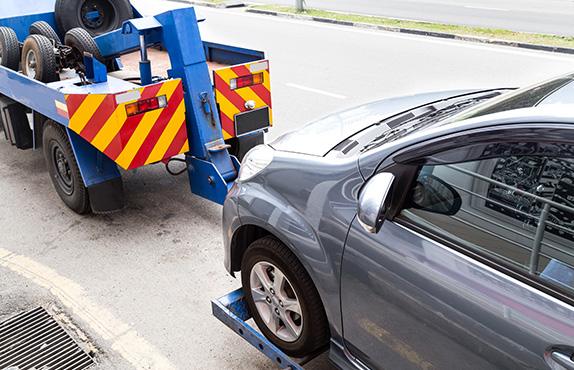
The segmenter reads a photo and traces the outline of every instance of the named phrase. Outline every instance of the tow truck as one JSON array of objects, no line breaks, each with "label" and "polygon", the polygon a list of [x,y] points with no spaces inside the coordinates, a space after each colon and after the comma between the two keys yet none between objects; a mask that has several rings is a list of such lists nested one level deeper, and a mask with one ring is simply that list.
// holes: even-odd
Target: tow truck
[{"label": "tow truck", "polygon": [[[19,149],[43,149],[51,179],[59,195],[69,208],[78,213],[105,213],[122,209],[125,205],[121,172],[164,161],[171,174],[170,165],[175,159],[184,162],[192,193],[221,204],[237,176],[240,166],[239,158],[251,147],[262,142],[264,133],[272,124],[269,64],[263,52],[202,40],[195,11],[192,6],[167,6],[154,1],[132,0],[134,18],[125,20],[120,28],[94,36],[82,27],[68,30],[58,29],[56,20],[62,17],[53,10],[67,0],[12,0],[2,2],[0,20],[0,119],[6,139]],[[89,24],[98,24],[99,8],[93,7],[84,14]]]},{"label": "tow truck", "polygon": [[[54,12],[55,0],[3,1],[0,19],[0,122],[6,139],[19,149],[43,149],[53,184],[63,201],[77,213],[106,213],[122,209],[125,204],[120,170],[128,171],[158,162],[165,162],[170,174],[169,163],[174,160],[184,161],[192,193],[222,204],[240,169],[239,157],[263,140],[263,134],[272,125],[269,62],[260,51],[201,40],[195,9],[190,6],[175,6],[144,0],[130,0],[135,18],[123,21],[121,28],[92,37],[94,33],[82,28],[59,30],[56,20],[63,17]],[[212,302],[213,314],[281,368],[299,369],[308,359],[292,360],[246,322],[250,315],[240,289]],[[84,13],[87,26],[102,27],[100,9],[94,8]],[[160,75],[167,70],[167,76]]]}]

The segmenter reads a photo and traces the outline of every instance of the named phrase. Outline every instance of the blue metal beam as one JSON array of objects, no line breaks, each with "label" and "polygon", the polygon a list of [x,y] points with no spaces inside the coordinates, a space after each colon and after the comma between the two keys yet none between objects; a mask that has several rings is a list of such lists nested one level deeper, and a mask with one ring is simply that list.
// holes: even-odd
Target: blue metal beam
[{"label": "blue metal beam", "polygon": [[[185,8],[160,14],[155,17],[162,25],[162,44],[169,54],[172,68],[169,72],[170,77],[182,79],[185,93],[186,119],[190,152],[186,157],[188,164],[189,173],[192,192],[206,198],[222,203],[227,193],[228,185],[237,177],[237,169],[229,154],[224,146],[220,121],[203,44],[197,24],[196,14],[194,8]],[[205,162],[211,162],[208,166]]]},{"label": "blue metal beam", "polygon": [[67,127],[69,120],[57,113],[56,106],[56,100],[65,105],[65,99],[64,94],[47,84],[37,81],[15,71],[10,70],[0,65],[0,93],[53,120]]},{"label": "blue metal beam", "polygon": [[212,300],[212,311],[213,315],[258,350],[273,361],[278,367],[282,369],[303,370],[303,367],[293,360],[252,327],[245,322],[251,317],[242,289],[238,289],[217,300]]}]

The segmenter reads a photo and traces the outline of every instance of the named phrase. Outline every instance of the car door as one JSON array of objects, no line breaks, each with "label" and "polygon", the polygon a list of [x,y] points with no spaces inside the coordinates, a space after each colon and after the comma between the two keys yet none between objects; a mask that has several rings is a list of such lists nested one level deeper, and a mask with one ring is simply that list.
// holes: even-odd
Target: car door
[{"label": "car door", "polygon": [[392,172],[396,174],[385,221],[378,232],[368,232],[356,217],[349,231],[342,263],[341,298],[345,345],[351,356],[371,368],[400,369],[479,369],[502,368],[527,369],[574,369],[574,153],[574,131],[565,126],[522,126],[471,135],[461,134],[408,148],[394,157],[396,162],[383,164],[378,172]]}]

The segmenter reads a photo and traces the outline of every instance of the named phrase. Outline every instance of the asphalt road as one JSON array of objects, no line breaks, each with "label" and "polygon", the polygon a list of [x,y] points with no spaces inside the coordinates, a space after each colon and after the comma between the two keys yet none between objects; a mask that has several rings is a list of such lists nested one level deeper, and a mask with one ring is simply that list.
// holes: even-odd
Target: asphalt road
[{"label": "asphalt road", "polygon": [[[306,0],[307,6],[322,9],[417,20],[464,25],[508,29],[516,31],[541,33],[574,36],[574,27],[571,20],[574,15],[574,1],[568,0],[425,0]],[[296,0],[255,0],[259,3],[289,5],[293,6]]]},{"label": "asphalt road", "polygon": [[[0,319],[38,304],[54,304],[62,308],[101,351],[101,369],[272,369],[270,362],[211,316],[210,300],[241,286],[239,281],[227,275],[222,263],[221,207],[192,196],[185,176],[170,177],[159,164],[127,173],[124,178],[128,207],[122,212],[105,216],[78,216],[63,206],[53,189],[40,152],[19,151],[0,140]],[[574,69],[574,58],[562,55],[363,30],[247,14],[238,11],[201,8],[197,12],[208,19],[201,24],[204,39],[266,50],[271,61],[275,122],[271,138],[327,113],[377,98],[441,89],[526,85]],[[323,358],[311,365],[310,369],[329,369]]]}]

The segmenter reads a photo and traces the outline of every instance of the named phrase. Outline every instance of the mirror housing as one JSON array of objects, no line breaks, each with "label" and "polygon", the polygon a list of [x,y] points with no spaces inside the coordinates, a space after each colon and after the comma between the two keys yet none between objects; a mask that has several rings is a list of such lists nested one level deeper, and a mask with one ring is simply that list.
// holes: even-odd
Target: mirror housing
[{"label": "mirror housing", "polygon": [[378,173],[370,179],[364,186],[359,195],[358,212],[357,218],[362,227],[369,233],[377,233],[380,229],[384,221],[385,216],[387,199],[389,195],[392,185],[396,177],[391,173]]}]

